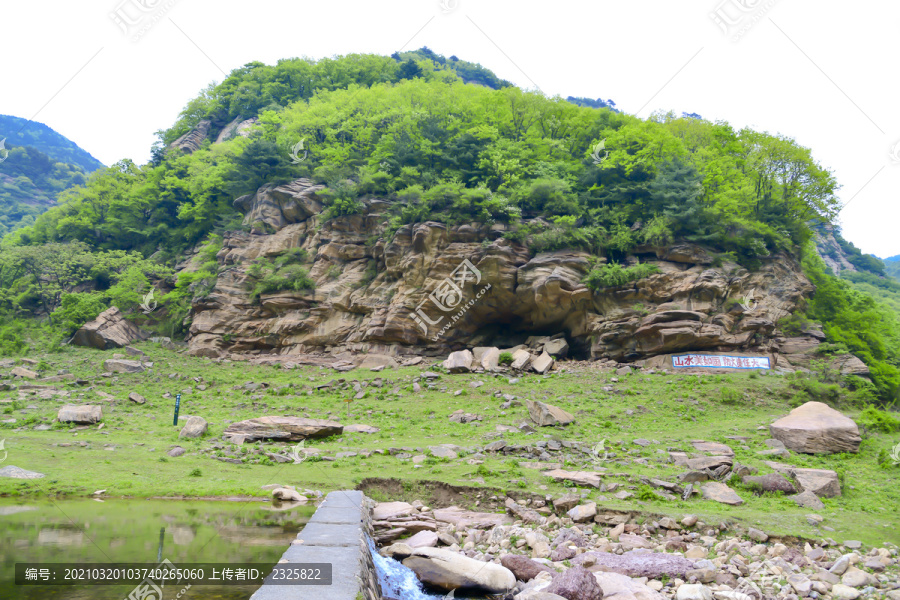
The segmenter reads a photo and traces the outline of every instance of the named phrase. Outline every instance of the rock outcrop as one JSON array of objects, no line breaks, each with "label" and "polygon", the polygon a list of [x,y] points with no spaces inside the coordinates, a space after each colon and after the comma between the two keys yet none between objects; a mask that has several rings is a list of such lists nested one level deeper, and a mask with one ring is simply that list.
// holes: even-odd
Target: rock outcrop
[{"label": "rock outcrop", "polygon": [[77,330],[70,342],[75,345],[90,347],[102,350],[123,347],[135,341],[144,339],[142,332],[132,323],[126,320],[117,307],[112,307],[99,314],[96,319],[87,323]]},{"label": "rock outcrop", "polygon": [[[553,356],[608,358],[622,363],[682,351],[749,353],[774,357],[773,367],[797,368],[779,357],[785,348],[805,352],[820,342],[816,338],[802,344],[780,335],[775,324],[796,309],[800,300],[814,290],[793,257],[781,255],[768,258],[753,273],[699,246],[684,243],[666,247],[639,246],[626,261],[654,264],[660,272],[628,284],[593,292],[582,282],[594,257],[572,249],[532,254],[527,247],[504,237],[509,225],[469,223],[452,226],[432,221],[403,225],[392,234],[387,231],[389,201],[365,198],[362,213],[324,221],[321,186],[303,178],[284,185],[268,185],[235,201],[249,230],[227,232],[217,258],[221,267],[215,287],[205,296],[194,300],[189,338],[190,354],[215,357],[236,353],[291,354],[357,352],[446,356],[452,351],[489,346],[515,353],[534,333],[563,332],[546,338],[538,362],[552,363]],[[262,294],[258,301],[251,301],[248,270],[254,261],[271,261],[293,249],[304,250],[298,261],[315,283],[314,291],[285,291]],[[530,360],[520,352],[515,368],[524,368]],[[539,373],[550,366],[537,364]]]}]

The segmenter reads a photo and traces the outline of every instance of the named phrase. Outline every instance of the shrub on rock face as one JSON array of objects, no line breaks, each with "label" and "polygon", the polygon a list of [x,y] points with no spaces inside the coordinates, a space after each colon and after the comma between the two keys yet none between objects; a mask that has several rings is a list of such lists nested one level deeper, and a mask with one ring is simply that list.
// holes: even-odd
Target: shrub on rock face
[{"label": "shrub on rock face", "polygon": [[501,365],[507,366],[511,365],[514,359],[512,353],[508,352],[501,352],[498,359],[498,363]]},{"label": "shrub on rock face", "polygon": [[596,291],[602,288],[620,286],[628,283],[661,272],[658,266],[644,263],[629,267],[623,267],[617,263],[613,262],[594,269],[590,271],[583,281],[591,291]]}]

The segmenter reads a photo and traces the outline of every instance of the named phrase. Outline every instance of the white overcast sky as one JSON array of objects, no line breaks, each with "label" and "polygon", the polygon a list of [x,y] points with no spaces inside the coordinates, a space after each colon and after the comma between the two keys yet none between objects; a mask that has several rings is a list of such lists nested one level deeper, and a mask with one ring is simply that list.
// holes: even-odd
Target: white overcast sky
[{"label": "white overcast sky", "polygon": [[[900,147],[890,156],[900,137],[900,79],[896,75],[900,3],[887,1],[731,0],[551,1],[449,0],[346,1],[214,0],[39,0],[34,2],[3,0],[0,10],[3,55],[0,59],[0,112],[41,121],[80,145],[107,165],[124,158],[146,163],[155,131],[171,125],[186,102],[212,81],[220,81],[232,69],[254,60],[272,64],[280,58],[303,56],[318,58],[354,52],[383,54],[422,47],[482,64],[515,84],[551,95],[612,98],[622,110],[645,118],[656,109],[695,112],[708,119],[784,134],[811,148],[818,161],[836,173],[845,207],[840,219],[844,235],[865,251],[884,257],[900,254],[898,190],[900,183]],[[109,16],[118,9],[134,16],[140,3],[166,13],[137,42],[128,39]],[[719,15],[751,26],[734,41],[728,38],[709,15]]]}]

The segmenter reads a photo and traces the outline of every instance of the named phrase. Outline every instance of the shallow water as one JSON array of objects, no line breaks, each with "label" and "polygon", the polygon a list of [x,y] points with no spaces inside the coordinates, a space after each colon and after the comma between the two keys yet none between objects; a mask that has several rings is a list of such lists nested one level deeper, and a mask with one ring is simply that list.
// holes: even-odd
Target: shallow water
[{"label": "shallow water", "polygon": [[[312,505],[276,511],[269,503],[251,502],[157,500],[22,500],[0,499],[0,597],[4,600],[124,600],[135,586],[18,586],[13,582],[16,562],[98,563],[123,562],[156,564],[166,559],[177,565],[181,563],[255,563],[268,568],[274,565],[315,510]],[[179,600],[247,600],[259,586],[194,586],[182,595]],[[182,589],[166,587],[163,600],[172,600]]]}]

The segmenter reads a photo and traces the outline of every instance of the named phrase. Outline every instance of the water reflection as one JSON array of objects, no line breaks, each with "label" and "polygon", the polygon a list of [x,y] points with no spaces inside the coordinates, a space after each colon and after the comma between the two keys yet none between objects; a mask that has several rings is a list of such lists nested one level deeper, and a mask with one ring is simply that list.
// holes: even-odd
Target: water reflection
[{"label": "water reflection", "polygon": [[[134,586],[51,586],[27,587],[14,585],[14,567],[17,562],[80,562],[86,563],[131,562],[157,563],[164,558],[175,564],[207,562],[256,563],[273,566],[315,510],[313,505],[301,505],[274,512],[268,503],[159,500],[109,500],[99,503],[92,500],[40,501],[19,502],[0,498],[0,597],[4,600],[124,600]],[[259,586],[193,586],[179,600],[247,600]],[[165,600],[170,600],[180,589],[166,590]]]}]

